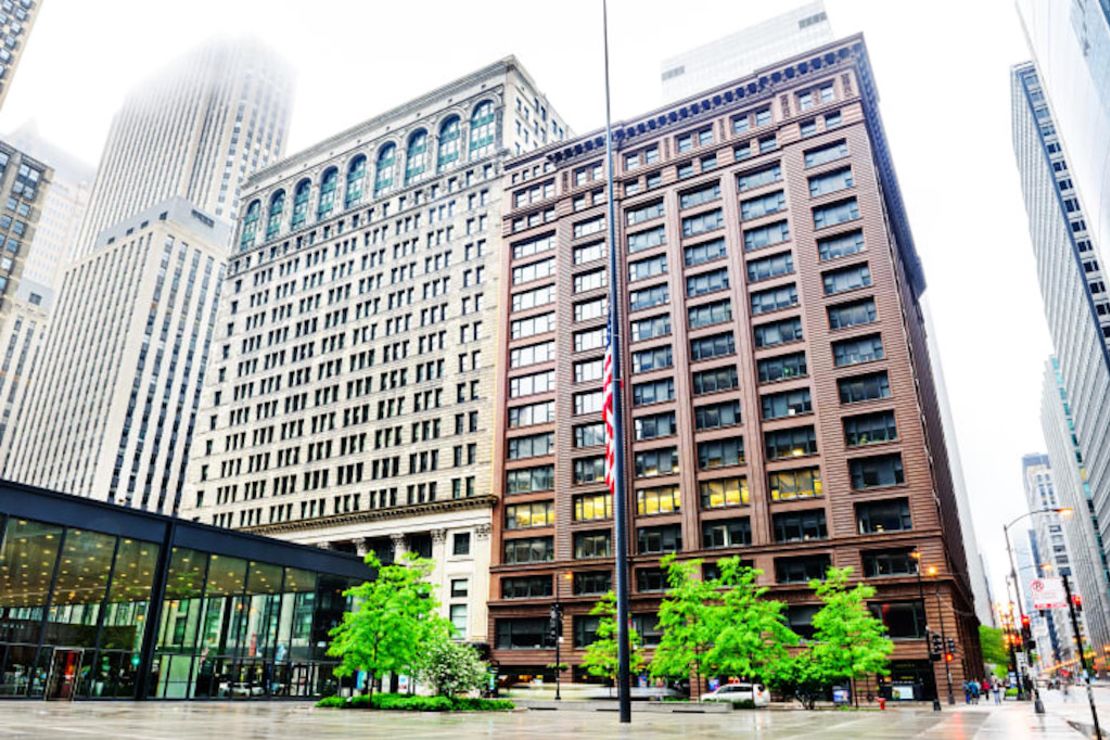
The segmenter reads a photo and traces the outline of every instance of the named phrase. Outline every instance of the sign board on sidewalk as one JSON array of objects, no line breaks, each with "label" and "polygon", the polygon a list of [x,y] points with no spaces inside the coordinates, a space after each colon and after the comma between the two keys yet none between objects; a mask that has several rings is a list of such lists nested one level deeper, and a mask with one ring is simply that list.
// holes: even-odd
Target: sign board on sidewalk
[{"label": "sign board on sidewalk", "polygon": [[1035,578],[1030,583],[1030,591],[1033,609],[1036,610],[1062,608],[1068,606],[1062,581],[1058,578]]}]

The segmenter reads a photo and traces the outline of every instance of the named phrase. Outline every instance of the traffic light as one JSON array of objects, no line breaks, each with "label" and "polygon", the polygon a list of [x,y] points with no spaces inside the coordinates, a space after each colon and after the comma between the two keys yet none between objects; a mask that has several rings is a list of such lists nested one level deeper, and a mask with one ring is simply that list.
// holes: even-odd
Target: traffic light
[{"label": "traffic light", "polygon": [[940,659],[944,651],[942,636],[936,633],[930,633],[930,658],[935,661]]},{"label": "traffic light", "polygon": [[561,604],[553,604],[550,609],[549,618],[548,633],[550,638],[553,642],[557,642],[562,635],[563,627],[562,616],[563,616]]},{"label": "traffic light", "polygon": [[1082,599],[1080,594],[1073,594],[1071,598],[1074,608],[1077,612],[1082,610]]},{"label": "traffic light", "polygon": [[949,663],[953,662],[954,658],[954,653],[952,652],[946,652],[944,656],[944,658],[945,662],[949,662]]},{"label": "traffic light", "polygon": [[1021,633],[1023,642],[1027,644],[1032,642],[1031,623],[1030,617],[1027,615],[1021,616]]},{"label": "traffic light", "polygon": [[[947,638],[947,651],[950,655],[954,655],[956,651],[956,646],[954,638]],[[950,661],[952,658],[946,658]]]}]

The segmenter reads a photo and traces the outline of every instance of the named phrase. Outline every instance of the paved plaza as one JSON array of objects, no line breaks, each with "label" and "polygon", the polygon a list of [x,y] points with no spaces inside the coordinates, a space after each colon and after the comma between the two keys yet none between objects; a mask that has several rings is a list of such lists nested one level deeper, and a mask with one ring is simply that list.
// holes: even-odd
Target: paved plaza
[{"label": "paved plaza", "polygon": [[[632,726],[620,727],[614,711],[522,711],[500,714],[433,714],[319,710],[308,704],[285,702],[225,703],[107,702],[49,703],[24,701],[0,702],[0,738],[76,737],[139,740],[190,740],[194,738],[287,738],[299,740],[364,737],[435,738],[497,737],[502,738],[579,738],[583,737],[694,738],[746,737],[779,740],[819,737],[870,740],[913,738],[944,740],[1018,740],[1022,738],[1073,740],[1084,737],[1067,720],[1090,721],[1084,697],[1075,692],[1066,705],[1059,696],[1048,696],[1048,715],[1035,718],[1030,704],[1013,704],[946,707],[939,715],[925,708],[851,712],[762,710],[715,714],[668,714],[635,712]],[[1110,711],[1110,690],[1099,692],[1100,704]]]}]

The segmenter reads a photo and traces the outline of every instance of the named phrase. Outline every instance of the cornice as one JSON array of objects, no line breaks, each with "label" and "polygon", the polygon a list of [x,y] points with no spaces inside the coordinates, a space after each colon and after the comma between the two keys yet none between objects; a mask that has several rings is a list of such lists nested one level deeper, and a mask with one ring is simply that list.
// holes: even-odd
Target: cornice
[{"label": "cornice", "polygon": [[[852,62],[864,67],[869,66],[862,34],[855,35],[759,70],[750,75],[693,97],[668,105],[632,119],[612,123],[614,147],[632,146],[639,137],[654,134],[665,129],[708,117],[736,105],[770,98],[784,85],[794,86],[801,78]],[[603,152],[605,147],[605,129],[599,129],[572,140],[559,142],[510,160],[505,165],[506,172],[545,158],[557,164],[580,157]]]},{"label": "cornice", "polygon": [[497,500],[497,496],[485,495],[456,499],[449,499],[404,506],[344,513],[307,521],[303,520],[266,524],[243,528],[244,532],[267,535],[324,529],[339,526],[370,522],[402,519],[414,516],[493,507]]}]

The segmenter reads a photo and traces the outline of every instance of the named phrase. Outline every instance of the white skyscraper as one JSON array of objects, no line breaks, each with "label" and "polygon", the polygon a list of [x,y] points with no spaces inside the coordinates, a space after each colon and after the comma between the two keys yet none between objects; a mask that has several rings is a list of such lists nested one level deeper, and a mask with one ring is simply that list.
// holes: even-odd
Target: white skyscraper
[{"label": "white skyscraper", "polygon": [[834,40],[833,32],[825,10],[823,0],[816,0],[768,20],[665,60],[662,65],[662,89],[664,102],[678,100],[748,75],[760,68],[797,55]]},{"label": "white skyscraper", "polygon": [[60,295],[34,377],[18,413],[3,471],[4,478],[167,514],[174,512],[179,501],[214,323],[228,237],[228,226],[208,216],[181,198],[166,200],[102,233],[91,253],[75,262],[64,274]]},{"label": "white skyscraper", "polygon": [[101,159],[88,210],[78,238],[78,257],[87,254],[101,231],[169,197],[184,197],[204,212],[232,222],[238,213],[240,183],[252,172],[278,159],[284,148],[291,107],[292,76],[282,58],[253,41],[240,39],[213,41],[179,60],[131,92],[113,121]]}]

